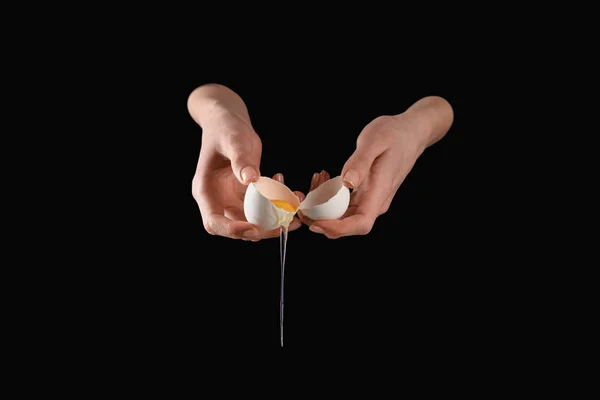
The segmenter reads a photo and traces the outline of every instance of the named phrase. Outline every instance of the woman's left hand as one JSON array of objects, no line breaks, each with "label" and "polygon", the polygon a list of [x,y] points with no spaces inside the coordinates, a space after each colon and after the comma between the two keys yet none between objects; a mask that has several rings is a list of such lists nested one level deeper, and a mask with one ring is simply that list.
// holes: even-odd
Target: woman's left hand
[{"label": "woman's left hand", "polygon": [[[378,117],[366,126],[358,137],[356,150],[345,164],[341,174],[345,185],[353,190],[351,194],[349,208],[339,220],[312,221],[299,211],[299,217],[302,222],[310,226],[311,231],[324,234],[331,239],[354,235],[365,235],[370,232],[377,218],[387,211],[398,189],[420,156],[426,148],[443,137],[453,121],[452,107],[444,100],[438,97],[429,97],[416,103],[404,113],[394,116],[386,116]],[[313,175],[310,190],[313,190],[331,177],[325,170]]]}]

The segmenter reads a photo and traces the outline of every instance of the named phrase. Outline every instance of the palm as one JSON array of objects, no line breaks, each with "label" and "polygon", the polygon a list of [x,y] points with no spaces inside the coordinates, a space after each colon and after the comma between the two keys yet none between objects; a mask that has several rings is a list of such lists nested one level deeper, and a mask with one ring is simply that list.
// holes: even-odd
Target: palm
[{"label": "palm", "polygon": [[210,167],[206,169],[201,179],[201,185],[207,193],[210,193],[212,198],[223,207],[225,216],[231,219],[237,220],[246,221],[243,211],[243,202],[245,193],[247,187],[239,182],[232,172],[230,161],[217,154],[213,154],[213,160],[207,160]]},{"label": "palm", "polygon": [[[214,209],[232,221],[248,223],[244,213],[244,199],[247,187],[239,182],[233,173],[230,161],[219,154],[215,152],[209,155],[205,154],[201,155],[199,164],[201,168],[202,173],[197,175],[195,179],[196,180],[205,201],[210,203]],[[263,233],[264,238],[279,237],[279,229],[274,229]],[[290,232],[296,229],[302,224],[295,216],[289,227]],[[283,176],[277,173],[273,178],[283,183]],[[303,194],[299,192],[295,192],[296,195],[303,198]]]},{"label": "palm", "polygon": [[[365,208],[370,205],[369,197],[373,196],[373,185],[377,182],[383,171],[381,159],[376,159],[372,165],[369,174],[362,182],[359,188],[352,191],[348,208],[341,219],[347,218],[356,214],[365,214],[369,211]],[[316,183],[311,189],[311,191],[330,179],[330,175],[325,171],[323,171]]]}]

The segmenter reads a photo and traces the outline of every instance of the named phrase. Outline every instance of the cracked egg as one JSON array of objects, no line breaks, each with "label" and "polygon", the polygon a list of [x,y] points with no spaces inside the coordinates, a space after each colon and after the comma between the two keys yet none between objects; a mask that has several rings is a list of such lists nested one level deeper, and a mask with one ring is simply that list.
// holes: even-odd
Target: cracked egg
[{"label": "cracked egg", "polygon": [[309,193],[301,203],[298,197],[285,185],[273,179],[262,176],[255,182],[249,184],[244,199],[244,211],[247,221],[266,230],[271,230],[280,227],[288,227],[297,211],[301,211],[307,217],[314,220],[339,219],[347,210],[350,199],[350,191],[342,182],[341,176],[330,179]]}]

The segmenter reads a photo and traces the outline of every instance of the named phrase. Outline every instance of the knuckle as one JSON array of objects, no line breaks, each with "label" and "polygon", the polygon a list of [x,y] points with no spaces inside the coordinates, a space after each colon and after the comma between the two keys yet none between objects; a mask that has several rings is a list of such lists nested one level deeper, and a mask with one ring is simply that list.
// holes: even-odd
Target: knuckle
[{"label": "knuckle", "polygon": [[210,220],[205,220],[204,223],[204,227],[207,233],[211,235],[216,235],[217,233],[217,232],[214,226],[211,222]]},{"label": "knuckle", "polygon": [[379,215],[382,215],[388,212],[390,205],[391,204],[387,203],[383,205],[379,213]]},{"label": "knuckle", "polygon": [[376,118],[371,122],[361,135],[359,135],[359,141],[364,142],[387,143],[389,140],[394,127],[395,120],[393,116],[384,115]]},{"label": "knuckle", "polygon": [[359,170],[359,174],[361,170],[368,170],[372,164],[372,160],[370,159],[368,154],[364,150],[366,146],[363,143],[362,147],[363,151],[358,151],[353,154],[344,165],[343,169],[344,173],[348,170],[351,169]]},{"label": "knuckle", "polygon": [[362,133],[357,140],[357,148],[367,149],[368,148],[375,148],[379,149],[387,144],[388,140],[388,136],[385,132],[378,130],[369,130]]},{"label": "knuckle", "polygon": [[237,144],[245,141],[248,140],[248,136],[246,132],[243,130],[227,130],[224,137],[229,143],[229,144],[233,146]]},{"label": "knuckle", "polygon": [[228,148],[232,151],[237,153],[243,150],[245,146],[244,142],[245,142],[244,138],[238,134],[230,133],[225,138],[225,139],[224,143],[226,148]]},{"label": "knuckle", "polygon": [[198,202],[200,198],[201,188],[201,187],[197,179],[194,179],[191,186],[191,192],[194,199]]},{"label": "knuckle", "polygon": [[241,148],[234,150],[231,154],[230,159],[231,163],[236,164],[243,163],[247,162],[250,157],[249,156],[249,152],[245,149]]},{"label": "knuckle", "polygon": [[359,134],[356,140],[356,146],[359,147],[363,144],[365,140],[366,132],[361,132],[363,133]]},{"label": "knuckle", "polygon": [[382,127],[392,124],[395,120],[393,116],[387,115],[382,115],[377,117],[370,123],[377,126]]},{"label": "knuckle", "polygon": [[337,228],[328,228],[326,232],[326,236],[331,239],[333,239],[341,237],[344,233],[343,231]]},{"label": "knuckle", "polygon": [[378,131],[373,129],[367,129],[361,133],[358,137],[356,143],[357,148],[364,148],[368,146],[371,146],[379,140],[380,135]]},{"label": "knuckle", "polygon": [[370,228],[366,227],[361,227],[358,232],[359,235],[366,235],[370,233]]},{"label": "knuckle", "polygon": [[373,225],[373,221],[369,221],[364,223],[359,227],[358,233],[361,235],[366,235],[370,233],[372,229]]},{"label": "knuckle", "polygon": [[226,225],[220,227],[220,231],[222,236],[230,237],[233,236],[233,231],[230,224],[226,224]]},{"label": "knuckle", "polygon": [[258,136],[255,132],[245,129],[241,129],[237,130],[229,130],[225,136],[229,142],[233,146],[239,146],[243,147],[252,146],[257,146],[261,144],[261,142]]},{"label": "knuckle", "polygon": [[256,133],[252,132],[251,137],[251,141],[253,149],[253,150],[262,151],[262,142]]},{"label": "knuckle", "polygon": [[228,143],[228,147],[231,153],[231,161],[235,162],[249,155],[263,152],[262,151],[262,145],[260,139],[258,139],[254,133],[250,135],[231,137]]}]

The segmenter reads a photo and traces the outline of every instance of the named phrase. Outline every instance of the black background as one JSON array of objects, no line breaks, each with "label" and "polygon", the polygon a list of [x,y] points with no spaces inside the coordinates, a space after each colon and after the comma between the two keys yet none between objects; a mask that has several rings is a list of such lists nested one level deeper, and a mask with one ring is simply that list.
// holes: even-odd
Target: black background
[{"label": "black background", "polygon": [[[479,352],[481,347],[495,351],[509,345],[510,330],[516,325],[505,323],[521,288],[514,265],[504,261],[510,240],[498,241],[499,195],[505,190],[490,178],[496,143],[502,140],[489,122],[498,111],[490,105],[492,83],[482,74],[483,60],[459,58],[445,47],[396,53],[377,41],[351,45],[321,45],[318,51],[299,42],[283,47],[270,43],[257,46],[235,44],[193,48],[163,45],[128,54],[135,62],[109,65],[108,71],[118,71],[118,84],[108,86],[113,102],[103,107],[111,117],[105,131],[115,133],[102,167],[109,167],[117,179],[105,181],[112,190],[98,194],[113,206],[104,224],[109,223],[110,235],[94,241],[97,266],[85,269],[88,285],[79,286],[82,292],[97,287],[101,294],[84,311],[106,344],[147,356],[183,354],[193,357],[210,352],[248,351],[351,351]],[[286,267],[285,348],[279,348],[279,288],[280,270],[277,238],[256,243],[211,236],[204,231],[199,210],[190,192],[201,143],[202,130],[189,116],[186,99],[197,86],[213,82],[228,86],[242,96],[263,146],[261,169],[264,176],[283,172],[287,186],[306,193],[313,173],[326,169],[332,176],[339,175],[363,127],[379,115],[399,114],[419,99],[429,95],[441,95],[452,104],[455,116],[451,129],[441,141],[425,151],[397,193],[388,213],[379,217],[369,235],[330,240],[303,227],[290,234]]]},{"label": "black background", "polygon": [[[111,12],[105,20],[95,13],[63,25],[43,15],[53,26],[30,46],[20,46],[14,64],[25,76],[10,76],[22,95],[10,102],[22,111],[22,138],[50,159],[22,180],[36,191],[30,198],[40,231],[22,222],[20,237],[40,241],[40,247],[17,247],[19,261],[34,266],[20,269],[26,278],[11,302],[29,306],[14,325],[28,340],[26,348],[57,354],[46,361],[62,360],[68,350],[85,362],[108,360],[110,368],[144,364],[165,367],[203,364],[206,355],[250,351],[300,354],[387,355],[399,361],[410,355],[423,362],[491,361],[519,356],[511,366],[519,366],[537,347],[546,359],[554,357],[544,341],[558,326],[557,312],[573,312],[562,303],[568,284],[559,282],[574,260],[562,263],[563,272],[548,269],[561,249],[542,238],[537,229],[556,226],[553,210],[541,211],[548,199],[534,201],[523,188],[540,186],[539,180],[562,168],[561,152],[545,152],[555,159],[550,173],[539,159],[541,148],[526,149],[524,141],[544,142],[551,131],[540,126],[550,111],[535,109],[544,99],[559,105],[560,96],[539,72],[548,70],[528,62],[526,55],[535,55],[543,33],[534,40],[508,40],[511,23],[483,32],[496,11],[465,24],[438,9],[436,13],[387,13],[381,10],[352,19],[310,11],[306,19],[278,18],[266,24],[236,12],[243,25],[226,13],[195,13],[185,9],[173,16],[151,16],[138,9],[132,14]],[[389,211],[378,219],[369,235],[330,240],[303,228],[290,234],[287,262],[285,348],[279,348],[279,260],[277,239],[251,243],[207,235],[190,189],[203,133],[187,113],[187,96],[199,85],[211,82],[227,85],[243,97],[263,144],[262,173],[270,176],[281,171],[292,189],[307,191],[312,173],[325,169],[338,175],[362,128],[378,115],[400,113],[424,95],[443,95],[454,108],[455,122],[443,140],[425,151],[401,187]],[[418,30],[399,31],[414,16]],[[549,186],[564,193],[565,178]],[[519,151],[534,172],[519,164]],[[543,233],[558,237],[554,229]]]},{"label": "black background", "polygon": [[306,193],[312,174],[323,169],[336,176],[352,153],[360,130],[378,115],[398,114],[425,95],[441,95],[453,105],[455,122],[443,140],[425,151],[397,193],[389,211],[378,219],[369,235],[330,240],[303,228],[290,234],[286,271],[285,350],[351,348],[356,350],[405,349],[407,345],[428,347],[452,342],[470,346],[499,331],[496,293],[504,277],[496,268],[499,255],[489,251],[490,203],[495,199],[484,189],[486,149],[477,125],[475,84],[468,74],[429,60],[408,65],[391,59],[379,62],[339,55],[318,58],[309,54],[283,53],[265,63],[244,57],[249,68],[234,59],[178,60],[177,68],[166,69],[147,95],[157,100],[147,118],[153,134],[140,131],[141,143],[152,146],[145,155],[150,161],[139,168],[142,176],[138,206],[145,210],[138,227],[139,252],[134,259],[136,271],[128,285],[135,306],[126,324],[165,344],[202,349],[238,349],[279,350],[279,259],[277,238],[254,243],[211,236],[204,231],[199,210],[190,192],[201,142],[201,129],[190,117],[186,107],[187,95],[199,85],[212,82],[224,84],[238,93],[246,102],[253,125],[263,141],[262,175],[284,174],[287,186]]}]

